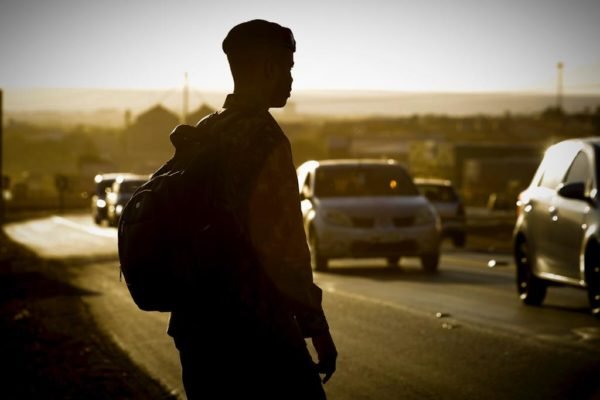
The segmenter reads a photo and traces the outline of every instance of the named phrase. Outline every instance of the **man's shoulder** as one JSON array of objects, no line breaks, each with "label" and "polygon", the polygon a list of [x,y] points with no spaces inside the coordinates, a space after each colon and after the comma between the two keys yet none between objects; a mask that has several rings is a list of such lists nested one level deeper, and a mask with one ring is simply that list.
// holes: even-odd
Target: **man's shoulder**
[{"label": "man's shoulder", "polygon": [[222,112],[222,118],[216,126],[218,130],[229,133],[231,138],[238,137],[242,137],[255,143],[268,142],[278,142],[287,141],[287,138],[279,125],[268,111],[256,110],[229,110],[227,109]]}]

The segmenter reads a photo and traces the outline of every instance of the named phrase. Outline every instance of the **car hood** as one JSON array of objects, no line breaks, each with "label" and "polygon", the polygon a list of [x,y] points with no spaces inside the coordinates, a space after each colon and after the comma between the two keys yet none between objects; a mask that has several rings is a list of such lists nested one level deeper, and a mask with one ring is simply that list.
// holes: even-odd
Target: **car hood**
[{"label": "car hood", "polygon": [[440,216],[444,217],[448,217],[455,216],[458,214],[458,208],[459,204],[457,203],[439,202],[432,202],[432,204],[436,209],[440,215]]},{"label": "car hood", "polygon": [[322,211],[333,210],[339,211],[351,216],[361,217],[374,216],[413,216],[417,211],[430,206],[428,201],[422,196],[390,196],[386,197],[358,197],[336,198],[315,199],[315,206]]}]

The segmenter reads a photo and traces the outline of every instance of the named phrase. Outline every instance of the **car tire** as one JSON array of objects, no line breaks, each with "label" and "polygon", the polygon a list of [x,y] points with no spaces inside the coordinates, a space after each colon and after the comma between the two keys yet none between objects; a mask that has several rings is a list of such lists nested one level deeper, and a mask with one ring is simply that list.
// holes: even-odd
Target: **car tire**
[{"label": "car tire", "polygon": [[588,298],[592,314],[598,318],[600,318],[600,244],[594,242],[588,246],[585,255],[585,268]]},{"label": "car tire", "polygon": [[424,271],[428,273],[432,273],[437,272],[439,264],[440,256],[440,252],[435,252],[433,253],[427,253],[420,256],[421,264]]},{"label": "car tire", "polygon": [[461,233],[457,233],[452,236],[452,238],[453,246],[457,248],[464,248],[466,245],[466,233],[462,232]]},{"label": "car tire", "polygon": [[102,220],[99,215],[94,215],[93,218],[94,222],[96,225],[100,225],[102,224]]},{"label": "car tire", "polygon": [[537,306],[541,305],[546,295],[547,289],[547,283],[533,274],[531,266],[531,261],[529,249],[527,242],[524,238],[520,238],[516,241],[515,248],[516,282],[519,297],[524,304],[528,305]]},{"label": "car tire", "polygon": [[398,267],[401,259],[401,257],[397,256],[393,256],[395,257],[388,257],[386,258],[387,264],[388,267],[393,268]]},{"label": "car tire", "polygon": [[309,237],[309,244],[311,260],[311,266],[314,271],[323,271],[327,270],[328,266],[328,258],[324,257],[319,254],[319,247],[317,235],[312,231]]}]

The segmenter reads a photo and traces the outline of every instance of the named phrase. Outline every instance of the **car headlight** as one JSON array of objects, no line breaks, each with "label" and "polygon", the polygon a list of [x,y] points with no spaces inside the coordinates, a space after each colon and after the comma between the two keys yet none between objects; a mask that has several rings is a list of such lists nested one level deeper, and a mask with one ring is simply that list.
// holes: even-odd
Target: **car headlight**
[{"label": "car headlight", "polygon": [[415,225],[422,225],[435,224],[437,229],[441,225],[439,216],[435,210],[431,207],[425,207],[420,209],[416,214],[415,219]]},{"label": "car headlight", "polygon": [[103,208],[106,207],[106,201],[102,199],[98,199],[96,202],[96,206],[99,208]]},{"label": "car headlight", "polygon": [[345,214],[341,212],[333,210],[331,210],[324,212],[323,220],[329,224],[333,225],[342,226],[351,226],[352,224],[350,218]]}]

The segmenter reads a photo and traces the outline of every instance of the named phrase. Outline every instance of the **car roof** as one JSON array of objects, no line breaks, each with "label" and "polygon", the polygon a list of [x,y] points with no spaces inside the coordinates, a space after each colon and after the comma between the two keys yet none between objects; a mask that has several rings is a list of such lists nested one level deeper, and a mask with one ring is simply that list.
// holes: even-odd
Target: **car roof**
[{"label": "car roof", "polygon": [[576,138],[568,139],[555,143],[555,145],[557,145],[565,143],[579,143],[583,144],[596,146],[600,146],[600,137],[582,137],[580,138]]},{"label": "car roof", "polygon": [[417,177],[419,178],[414,178],[414,183],[417,185],[427,185],[444,186],[448,186],[448,187],[452,186],[452,182],[451,181],[447,179],[435,178],[425,178]]},{"label": "car roof", "polygon": [[398,162],[392,159],[368,159],[335,159],[313,160],[307,161],[301,166],[316,168],[322,166],[326,167],[345,166],[369,166],[388,165],[401,166]]},{"label": "car roof", "polygon": [[147,180],[149,175],[143,175],[131,173],[124,172],[122,173],[103,173],[96,175],[95,180],[97,184],[103,181],[114,181],[120,177],[124,180],[139,179],[143,179]]}]

